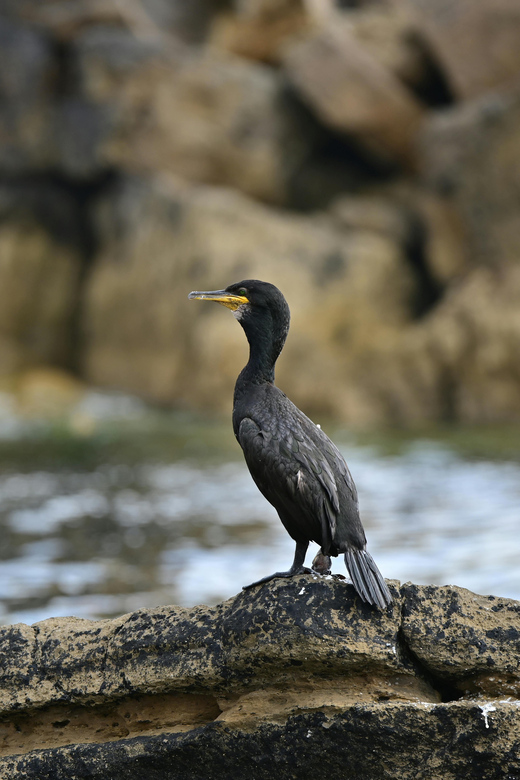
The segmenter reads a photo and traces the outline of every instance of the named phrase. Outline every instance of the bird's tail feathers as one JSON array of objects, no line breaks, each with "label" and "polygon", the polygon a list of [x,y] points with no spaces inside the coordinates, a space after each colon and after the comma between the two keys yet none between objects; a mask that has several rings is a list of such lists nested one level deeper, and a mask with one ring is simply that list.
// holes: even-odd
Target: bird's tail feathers
[{"label": "bird's tail feathers", "polygon": [[360,597],[365,601],[369,603],[377,606],[381,609],[385,609],[393,600],[385,581],[369,552],[352,548],[345,552],[344,559],[347,568],[355,588]]}]

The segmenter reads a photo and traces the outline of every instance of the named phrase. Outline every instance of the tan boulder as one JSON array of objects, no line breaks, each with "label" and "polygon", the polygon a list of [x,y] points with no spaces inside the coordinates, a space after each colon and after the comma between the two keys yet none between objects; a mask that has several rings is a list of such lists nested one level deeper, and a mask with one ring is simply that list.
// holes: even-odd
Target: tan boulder
[{"label": "tan boulder", "polygon": [[428,78],[427,67],[423,49],[418,41],[412,15],[405,2],[383,2],[381,3],[369,3],[343,11],[343,16],[348,23],[353,35],[376,60],[405,84],[415,87],[419,86]]},{"label": "tan boulder", "polygon": [[327,125],[350,135],[378,158],[412,167],[415,160],[414,141],[423,113],[419,103],[394,74],[383,65],[354,35],[347,20],[338,15],[331,18],[327,25],[288,48],[285,63],[288,75],[303,98]]},{"label": "tan boulder", "polygon": [[514,90],[489,96],[434,114],[425,124],[421,139],[421,155],[426,184],[443,197],[444,201],[458,212],[465,232],[472,262],[496,266],[506,263],[517,263],[520,257],[520,98],[520,82]]},{"label": "tan boulder", "polygon": [[455,94],[462,98],[472,98],[504,85],[517,78],[520,70],[520,6],[517,0],[459,0],[447,3],[443,0],[406,0],[414,13],[416,27],[429,43],[441,64]]},{"label": "tan boulder", "polygon": [[379,389],[386,401],[388,416],[396,422],[420,422],[425,420],[485,423],[520,420],[520,376],[518,372],[518,356],[520,348],[520,270],[518,266],[496,271],[484,268],[474,271],[459,283],[431,315],[406,333],[395,349],[382,356],[381,366],[385,381]]},{"label": "tan boulder", "polygon": [[210,29],[209,45],[227,51],[245,58],[275,64],[280,62],[283,48],[293,37],[301,34],[312,24],[301,0],[242,0],[229,9],[216,16]]}]

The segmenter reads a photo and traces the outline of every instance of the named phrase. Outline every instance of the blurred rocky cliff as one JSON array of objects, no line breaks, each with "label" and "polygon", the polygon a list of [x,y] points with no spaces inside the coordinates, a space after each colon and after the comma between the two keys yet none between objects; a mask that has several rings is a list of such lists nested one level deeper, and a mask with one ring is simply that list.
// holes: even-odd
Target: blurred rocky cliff
[{"label": "blurred rocky cliff", "polygon": [[155,403],[229,410],[232,383],[247,356],[245,338],[220,307],[187,302],[189,290],[219,288],[245,277],[264,278],[282,287],[293,312],[293,327],[278,372],[278,383],[310,413],[329,414],[352,423],[439,421],[507,421],[520,417],[520,7],[516,0],[296,0],[0,0],[0,387],[17,388],[37,372],[59,385],[70,374],[87,383],[131,392]]}]

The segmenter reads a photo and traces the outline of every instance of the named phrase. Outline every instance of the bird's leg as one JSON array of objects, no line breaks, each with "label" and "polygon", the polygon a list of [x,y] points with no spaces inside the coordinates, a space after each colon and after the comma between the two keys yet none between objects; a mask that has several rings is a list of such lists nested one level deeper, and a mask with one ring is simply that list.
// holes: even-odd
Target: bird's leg
[{"label": "bird's leg", "polygon": [[317,573],[321,575],[327,575],[331,573],[331,558],[327,555],[324,554],[322,550],[320,550],[313,560],[312,567],[312,571]]},{"label": "bird's leg", "polygon": [[276,572],[242,588],[244,589],[248,589],[257,585],[268,582],[275,578],[285,578],[304,573],[311,573],[311,570],[303,566],[309,542],[297,542],[293,563],[290,569],[284,572]]}]

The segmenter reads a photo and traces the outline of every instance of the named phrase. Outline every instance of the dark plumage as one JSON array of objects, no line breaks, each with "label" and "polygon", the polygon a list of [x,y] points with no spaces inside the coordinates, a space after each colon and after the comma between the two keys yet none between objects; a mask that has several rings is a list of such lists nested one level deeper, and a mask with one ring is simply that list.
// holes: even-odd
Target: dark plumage
[{"label": "dark plumage", "polygon": [[288,335],[290,316],[289,308],[283,294],[274,285],[256,280],[246,280],[219,291],[189,293],[190,298],[213,300],[230,308],[243,327],[250,346],[249,361],[238,377],[234,391],[233,428],[251,474],[258,488],[277,511],[284,526],[296,543],[294,562],[288,572],[278,572],[263,579],[253,585],[278,577],[287,577],[310,570],[303,568],[309,541],[316,541],[322,547],[313,563],[313,570],[326,574],[330,565],[330,557],[343,553],[346,565],[356,590],[363,600],[384,609],[393,600],[383,578],[366,548],[366,540],[359,514],[356,487],[346,463],[333,442],[274,385],[274,366]]}]

